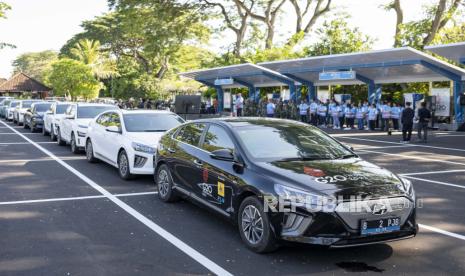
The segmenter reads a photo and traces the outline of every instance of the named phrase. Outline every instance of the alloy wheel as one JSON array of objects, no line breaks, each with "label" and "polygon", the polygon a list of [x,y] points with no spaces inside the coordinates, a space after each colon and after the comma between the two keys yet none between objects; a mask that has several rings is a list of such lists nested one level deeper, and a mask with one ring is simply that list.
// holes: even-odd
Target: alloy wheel
[{"label": "alloy wheel", "polygon": [[263,234],[263,220],[259,210],[253,205],[249,205],[244,208],[242,214],[241,220],[242,226],[242,230],[247,241],[252,244],[256,244],[260,242],[262,238]]},{"label": "alloy wheel", "polygon": [[168,193],[170,188],[168,172],[167,174],[166,170],[160,170],[158,177],[158,188],[160,196],[164,198],[166,197]]}]

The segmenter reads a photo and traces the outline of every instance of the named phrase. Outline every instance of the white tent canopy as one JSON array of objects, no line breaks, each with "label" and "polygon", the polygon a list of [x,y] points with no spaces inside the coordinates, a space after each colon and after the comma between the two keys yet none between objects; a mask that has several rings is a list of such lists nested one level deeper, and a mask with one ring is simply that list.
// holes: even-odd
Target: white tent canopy
[{"label": "white tent canopy", "polygon": [[455,61],[459,63],[465,64],[465,42],[458,42],[460,43],[455,43],[439,45],[429,46],[425,47],[425,50],[427,50],[431,52],[444,57],[450,60],[451,60]]}]

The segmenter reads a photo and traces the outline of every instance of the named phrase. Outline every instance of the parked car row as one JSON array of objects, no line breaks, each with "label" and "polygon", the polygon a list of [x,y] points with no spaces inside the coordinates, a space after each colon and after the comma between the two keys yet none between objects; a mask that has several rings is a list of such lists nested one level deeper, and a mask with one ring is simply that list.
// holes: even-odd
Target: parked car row
[{"label": "parked car row", "polygon": [[93,103],[34,102],[23,116],[25,124],[33,131],[40,128],[60,145],[69,145],[73,153],[85,152],[87,161],[92,163],[102,161],[116,167],[121,178],[127,180],[139,175],[153,175],[158,188],[158,197],[165,202],[174,202],[181,198],[192,200],[224,216],[237,225],[241,239],[248,248],[259,253],[273,251],[283,241],[334,247],[345,247],[399,240],[414,237],[417,233],[415,192],[410,181],[363,160],[348,146],[341,143],[319,129],[304,123],[286,120],[263,118],[230,118],[206,119],[187,122],[177,115],[168,111],[148,110],[122,110],[113,105]]}]

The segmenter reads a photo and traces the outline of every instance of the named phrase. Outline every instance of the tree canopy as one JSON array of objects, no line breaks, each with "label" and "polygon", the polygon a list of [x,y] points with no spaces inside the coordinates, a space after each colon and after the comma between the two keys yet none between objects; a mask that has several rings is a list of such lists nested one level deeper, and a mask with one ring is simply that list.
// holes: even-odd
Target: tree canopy
[{"label": "tree canopy", "polygon": [[19,56],[12,62],[13,68],[14,73],[23,72],[29,76],[38,80],[45,83],[47,75],[50,73],[51,68],[51,64],[58,59],[58,53],[54,51],[50,50],[40,52],[24,53]]}]

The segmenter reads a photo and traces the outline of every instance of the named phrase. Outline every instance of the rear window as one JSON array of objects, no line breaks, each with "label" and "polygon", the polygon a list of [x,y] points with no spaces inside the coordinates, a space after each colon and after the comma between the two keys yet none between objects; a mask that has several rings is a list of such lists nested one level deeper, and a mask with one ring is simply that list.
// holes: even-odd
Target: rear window
[{"label": "rear window", "polygon": [[32,101],[23,101],[22,106],[22,108],[30,108],[31,106],[34,102]]},{"label": "rear window", "polygon": [[14,102],[10,104],[12,105],[9,107],[15,107],[20,103],[18,102]]},{"label": "rear window", "polygon": [[56,114],[64,114],[69,105],[67,104],[59,104],[61,105],[57,105],[56,108]]},{"label": "rear window", "polygon": [[46,103],[42,104],[37,104],[34,106],[35,112],[46,112],[49,108],[50,110],[51,103]]}]

